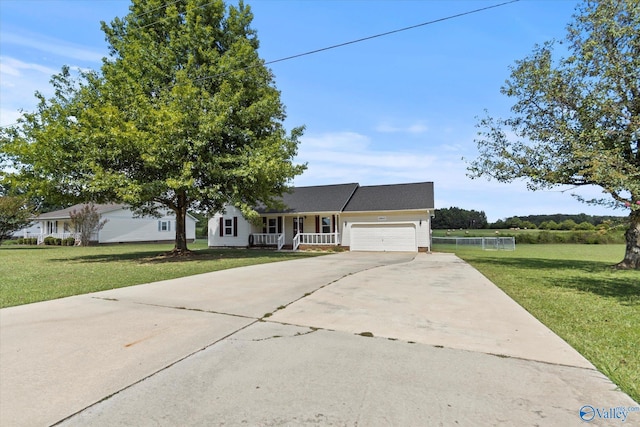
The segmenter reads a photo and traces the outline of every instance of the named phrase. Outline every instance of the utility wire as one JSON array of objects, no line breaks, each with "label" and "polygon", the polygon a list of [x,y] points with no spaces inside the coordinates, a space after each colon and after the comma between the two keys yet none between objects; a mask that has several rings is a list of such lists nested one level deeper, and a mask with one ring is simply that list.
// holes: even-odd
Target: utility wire
[{"label": "utility wire", "polygon": [[465,12],[410,26],[358,39],[318,49],[266,62],[265,65],[281,62],[321,52],[346,46],[397,33],[406,31],[425,26],[453,19],[487,10],[503,6],[520,1],[521,0],[512,0],[506,2],[486,7]]},{"label": "utility wire", "polygon": [[[504,6],[513,3],[521,1],[519,0],[511,0],[505,2],[441,18],[402,28],[381,33],[337,44],[293,55],[242,68],[223,73],[216,74],[193,79],[192,82],[197,82],[211,79],[227,75],[233,72],[241,71],[265,65],[269,65],[319,53],[358,43],[410,30],[461,17]],[[1,127],[6,128],[19,124],[18,122]],[[176,3],[181,0],[177,0],[166,4],[161,7]],[[210,2],[200,7],[203,7],[214,2]],[[154,25],[157,21],[146,26]]]},{"label": "utility wire", "polygon": [[[140,17],[161,9],[170,5],[175,4],[183,0],[176,0],[169,3],[164,4],[157,8],[135,16],[132,18],[136,19]],[[168,20],[170,17],[164,17],[145,25],[136,27],[136,28],[140,29],[144,29],[148,27],[152,26],[159,22]],[[203,8],[217,2],[215,0],[198,6],[197,5],[196,9]]]},{"label": "utility wire", "polygon": [[369,36],[342,43],[289,56],[265,62],[262,64],[249,66],[228,72],[197,78],[192,81],[196,82],[206,80],[226,75],[236,71],[241,71],[257,67],[263,65],[268,65],[286,61],[338,48],[378,38],[398,33],[449,20],[503,6],[520,1],[521,0],[511,0],[506,2],[469,11],[429,21],[414,25]]},{"label": "utility wire", "polygon": [[174,1],[162,4],[162,5],[158,7],[139,14],[134,16],[133,18],[136,19],[167,7],[174,4],[181,2],[183,0],[174,0]]}]

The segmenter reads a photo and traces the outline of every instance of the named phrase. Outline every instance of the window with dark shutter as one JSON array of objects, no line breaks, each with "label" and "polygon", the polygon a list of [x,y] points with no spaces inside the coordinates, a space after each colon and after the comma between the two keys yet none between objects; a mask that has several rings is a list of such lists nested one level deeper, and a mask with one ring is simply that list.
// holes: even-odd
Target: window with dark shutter
[{"label": "window with dark shutter", "polygon": [[322,217],[322,233],[331,233],[331,218],[329,217]]},{"label": "window with dark shutter", "polygon": [[233,228],[233,219],[229,218],[225,218],[224,223],[224,235],[227,236],[232,236],[234,235]]}]

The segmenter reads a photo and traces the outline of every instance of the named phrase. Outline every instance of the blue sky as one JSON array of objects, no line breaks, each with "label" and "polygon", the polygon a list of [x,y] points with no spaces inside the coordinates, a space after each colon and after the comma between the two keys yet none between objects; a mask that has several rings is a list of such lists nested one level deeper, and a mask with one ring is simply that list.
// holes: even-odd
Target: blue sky
[{"label": "blue sky", "polygon": [[[509,66],[528,55],[534,45],[553,39],[562,39],[578,1],[572,0],[524,0],[504,6],[311,55],[270,65],[287,111],[286,127],[307,126],[296,161],[308,163],[308,170],[294,181],[295,186],[357,182],[364,185],[435,181],[436,208],[457,207],[484,211],[490,221],[516,215],[565,213],[584,213],[596,215],[624,215],[624,212],[581,204],[570,196],[572,190],[588,198],[602,195],[598,188],[530,192],[523,182],[507,184],[467,177],[465,160],[476,157],[476,119],[487,109],[492,116],[508,116],[511,101],[499,93],[500,88],[509,75]],[[108,49],[99,23],[128,14],[129,0],[1,0],[0,9],[0,125],[15,123],[20,109],[31,111],[35,106],[34,91],[50,94],[49,78],[63,66],[98,69]],[[494,5],[503,0],[246,0],[254,12],[253,28],[257,29],[262,59],[269,61]]]}]

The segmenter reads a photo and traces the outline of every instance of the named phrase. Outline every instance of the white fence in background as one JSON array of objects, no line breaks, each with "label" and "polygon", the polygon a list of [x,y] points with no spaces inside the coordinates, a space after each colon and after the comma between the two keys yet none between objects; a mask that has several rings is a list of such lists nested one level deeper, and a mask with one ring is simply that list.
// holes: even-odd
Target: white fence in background
[{"label": "white fence in background", "polygon": [[473,247],[484,250],[506,250],[511,251],[515,250],[515,237],[432,237],[432,241],[433,245],[443,244],[444,245],[455,245],[456,248],[463,247]]}]

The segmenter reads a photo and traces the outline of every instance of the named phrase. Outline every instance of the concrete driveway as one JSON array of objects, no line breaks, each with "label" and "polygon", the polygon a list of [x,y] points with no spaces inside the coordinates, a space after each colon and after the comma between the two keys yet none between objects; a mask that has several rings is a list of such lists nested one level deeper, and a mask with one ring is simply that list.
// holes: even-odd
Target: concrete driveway
[{"label": "concrete driveway", "polygon": [[[0,426],[76,425],[80,426],[157,425],[263,425],[403,425],[581,425],[579,411],[585,404],[606,408],[638,406],[592,365],[467,264],[451,254],[343,253],[334,255],[234,269],[0,310]],[[610,420],[595,419],[590,425],[612,425]],[[640,412],[628,414],[628,421],[640,422]]]}]

